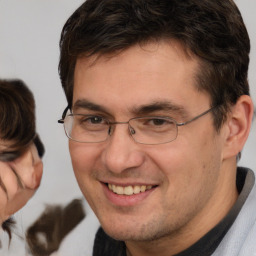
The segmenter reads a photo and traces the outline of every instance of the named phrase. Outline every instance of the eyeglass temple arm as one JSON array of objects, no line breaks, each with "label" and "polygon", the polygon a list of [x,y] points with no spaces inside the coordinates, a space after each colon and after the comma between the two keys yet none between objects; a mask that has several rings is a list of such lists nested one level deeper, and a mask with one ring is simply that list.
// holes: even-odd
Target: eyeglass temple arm
[{"label": "eyeglass temple arm", "polygon": [[196,120],[210,112],[215,108],[219,105],[217,105],[213,107],[204,112],[188,121],[181,123],[177,123],[177,126],[183,126],[188,124]]},{"label": "eyeglass temple arm", "polygon": [[64,121],[64,120],[68,111],[70,108],[69,104],[64,110],[62,116],[62,118],[58,120],[58,123],[62,123],[63,125]]}]

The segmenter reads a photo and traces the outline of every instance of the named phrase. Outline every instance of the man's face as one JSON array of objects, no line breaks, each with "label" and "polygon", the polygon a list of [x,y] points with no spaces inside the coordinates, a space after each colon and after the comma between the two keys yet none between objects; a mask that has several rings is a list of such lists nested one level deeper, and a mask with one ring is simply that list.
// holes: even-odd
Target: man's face
[{"label": "man's face", "polygon": [[[117,239],[126,241],[131,240],[144,241],[175,234],[182,230],[188,230],[192,223],[199,223],[215,214],[210,211],[217,200],[222,201],[219,191],[223,191],[224,184],[221,170],[222,150],[223,145],[221,132],[217,134],[214,128],[210,112],[196,121],[178,128],[178,137],[172,142],[159,145],[146,145],[136,143],[130,135],[127,124],[119,124],[115,126],[113,134],[105,142],[97,143],[82,143],[70,141],[69,145],[74,171],[81,190],[98,218],[105,231],[111,236]],[[131,118],[141,116],[169,116],[180,122],[184,122],[205,111],[210,108],[210,99],[208,95],[196,89],[196,73],[199,65],[196,59],[185,55],[181,46],[177,43],[162,43],[156,44],[148,44],[144,46],[135,46],[117,55],[86,59],[79,59],[76,65],[74,79],[73,112],[85,114],[100,115],[112,121],[126,122]],[[133,195],[118,195],[108,188],[108,184],[117,186],[120,191],[132,191]]]}]

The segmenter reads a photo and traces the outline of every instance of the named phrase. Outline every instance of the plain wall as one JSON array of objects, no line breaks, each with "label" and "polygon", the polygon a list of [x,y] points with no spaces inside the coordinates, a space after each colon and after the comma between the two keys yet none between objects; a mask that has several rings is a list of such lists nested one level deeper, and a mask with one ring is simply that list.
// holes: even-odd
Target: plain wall
[{"label": "plain wall", "polygon": [[[34,94],[37,106],[37,128],[46,148],[46,154],[44,158],[44,173],[40,189],[34,197],[21,212],[23,225],[25,226],[32,221],[43,208],[45,203],[65,203],[75,197],[81,197],[81,193],[74,177],[68,150],[68,141],[64,133],[62,125],[58,124],[57,121],[61,116],[62,112],[66,106],[66,101],[61,86],[58,74],[58,69],[59,51],[58,46],[60,34],[63,24],[70,15],[83,1],[79,0],[0,0],[0,78],[20,78],[30,87]],[[256,18],[255,14],[256,8],[256,0],[237,0],[236,2],[241,11],[248,29],[251,39],[251,62],[249,72],[249,79],[252,97],[255,103],[256,101]],[[241,163],[256,170],[256,127],[254,122],[250,137],[243,152]]]}]

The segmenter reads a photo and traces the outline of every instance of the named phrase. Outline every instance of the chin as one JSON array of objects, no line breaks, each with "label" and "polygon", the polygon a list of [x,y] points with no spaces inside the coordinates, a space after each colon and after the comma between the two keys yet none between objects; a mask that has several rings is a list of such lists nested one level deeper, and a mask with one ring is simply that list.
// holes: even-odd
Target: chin
[{"label": "chin", "polygon": [[155,228],[151,226],[153,225],[148,224],[144,224],[139,227],[136,224],[135,226],[129,225],[128,226],[120,225],[116,228],[115,229],[113,225],[109,226],[105,226],[105,228],[102,224],[102,227],[107,234],[111,237],[116,240],[127,241],[136,241],[138,242],[153,241],[157,240],[168,235],[169,231],[163,228],[164,229]]},{"label": "chin", "polygon": [[118,223],[114,223],[110,221],[107,222],[109,223],[101,223],[101,225],[104,231],[111,237],[116,240],[118,240],[125,241],[142,239],[142,233],[137,227],[136,231],[133,225],[124,225],[124,223],[120,224]]}]

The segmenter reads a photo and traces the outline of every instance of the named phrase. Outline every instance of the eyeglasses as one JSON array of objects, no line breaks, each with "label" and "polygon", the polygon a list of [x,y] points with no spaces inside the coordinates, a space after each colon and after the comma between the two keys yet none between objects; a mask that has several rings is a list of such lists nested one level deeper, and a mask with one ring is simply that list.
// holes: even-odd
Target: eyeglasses
[{"label": "eyeglasses", "polygon": [[151,145],[162,144],[168,143],[175,140],[178,134],[178,127],[186,125],[196,120],[205,115],[214,109],[216,107],[213,107],[204,112],[188,121],[182,123],[178,123],[175,119],[165,116],[151,116],[131,118],[128,122],[111,122],[105,118],[101,116],[97,115],[71,114],[66,115],[69,107],[67,107],[63,113],[62,119],[58,120],[58,123],[64,124],[64,129],[66,134],[69,139],[79,142],[86,143],[98,143],[106,141],[108,138],[114,131],[114,126],[118,124],[128,124],[128,129],[131,136],[135,142],[142,144],[147,144]]}]

